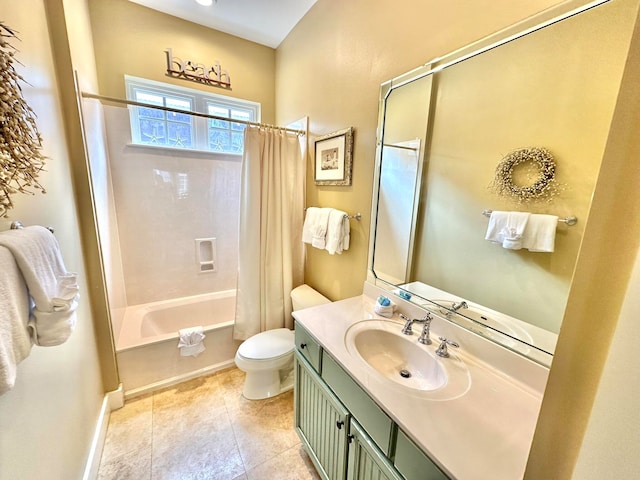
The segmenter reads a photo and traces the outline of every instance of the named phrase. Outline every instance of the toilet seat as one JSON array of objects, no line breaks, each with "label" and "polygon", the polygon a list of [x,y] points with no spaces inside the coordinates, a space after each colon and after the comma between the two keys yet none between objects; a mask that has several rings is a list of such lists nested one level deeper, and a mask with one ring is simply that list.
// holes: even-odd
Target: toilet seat
[{"label": "toilet seat", "polygon": [[238,349],[237,354],[247,360],[256,361],[273,360],[290,355],[294,349],[294,332],[286,328],[277,329],[265,331],[253,336],[242,343]]}]

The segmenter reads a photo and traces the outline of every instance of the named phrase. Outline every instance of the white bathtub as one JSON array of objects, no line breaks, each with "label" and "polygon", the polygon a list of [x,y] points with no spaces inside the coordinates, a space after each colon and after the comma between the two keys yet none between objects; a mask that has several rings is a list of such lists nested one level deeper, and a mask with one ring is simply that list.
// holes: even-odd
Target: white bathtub
[{"label": "white bathtub", "polygon": [[[223,291],[127,307],[125,311],[116,345],[116,353],[120,377],[127,398],[151,391],[234,365],[235,352],[241,343],[233,340],[232,335],[235,313],[235,290]],[[199,325],[203,327],[206,338],[204,339],[205,351],[196,357],[181,357],[178,347],[178,330]]]}]

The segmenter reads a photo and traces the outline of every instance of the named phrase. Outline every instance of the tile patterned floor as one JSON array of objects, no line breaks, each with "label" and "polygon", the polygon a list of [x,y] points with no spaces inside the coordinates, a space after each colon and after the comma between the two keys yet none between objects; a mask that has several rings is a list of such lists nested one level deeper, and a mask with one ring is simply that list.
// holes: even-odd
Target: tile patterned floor
[{"label": "tile patterned floor", "polygon": [[320,478],[302,447],[293,427],[293,393],[289,392],[270,399],[255,401],[246,400],[241,394],[244,373],[234,368],[174,386],[170,388],[128,401],[123,408],[112,413],[108,429],[99,472],[99,480],[228,480],[316,480]]}]

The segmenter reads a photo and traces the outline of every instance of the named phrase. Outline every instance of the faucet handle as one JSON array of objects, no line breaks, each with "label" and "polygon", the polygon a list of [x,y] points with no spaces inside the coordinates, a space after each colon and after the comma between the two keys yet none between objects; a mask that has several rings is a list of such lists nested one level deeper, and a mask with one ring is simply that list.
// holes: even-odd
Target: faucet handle
[{"label": "faucet handle", "polygon": [[450,356],[447,347],[448,345],[452,347],[457,348],[459,347],[459,344],[453,341],[452,341],[440,336],[441,343],[435,353],[439,356],[442,357],[446,358]]}]

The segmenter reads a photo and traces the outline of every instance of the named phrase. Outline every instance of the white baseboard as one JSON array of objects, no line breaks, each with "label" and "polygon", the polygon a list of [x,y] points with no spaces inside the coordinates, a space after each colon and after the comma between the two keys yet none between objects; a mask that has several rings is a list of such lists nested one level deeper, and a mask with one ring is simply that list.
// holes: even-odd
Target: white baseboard
[{"label": "white baseboard", "polygon": [[124,391],[124,399],[129,399],[169,387],[198,377],[208,375],[230,367],[235,366],[235,361],[233,359],[208,366],[204,368],[192,371],[188,373],[176,376],[157,382],[156,382],[133,389]]},{"label": "white baseboard", "polygon": [[90,450],[83,475],[83,480],[97,480],[101,457],[105,441],[111,411],[121,408],[124,404],[124,391],[121,383],[117,390],[112,391],[105,394],[95,428]]}]

